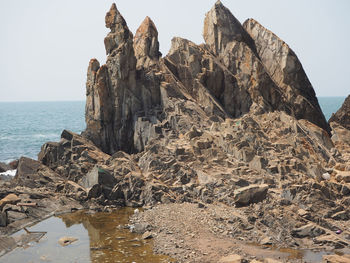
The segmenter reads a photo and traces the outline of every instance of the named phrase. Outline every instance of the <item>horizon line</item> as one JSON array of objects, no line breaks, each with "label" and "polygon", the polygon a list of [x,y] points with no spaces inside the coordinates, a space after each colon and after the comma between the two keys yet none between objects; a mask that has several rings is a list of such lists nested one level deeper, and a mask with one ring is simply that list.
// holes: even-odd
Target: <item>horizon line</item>
[{"label": "horizon line", "polygon": [[83,99],[79,100],[32,100],[24,101],[26,100],[12,101],[13,100],[5,101],[0,101],[0,103],[20,103],[24,102],[28,103],[33,102],[81,102],[86,101],[86,99]]},{"label": "horizon line", "polygon": [[[16,100],[2,101],[0,99],[0,103],[13,103],[36,102],[82,102],[87,100],[85,99],[76,99],[72,100],[66,99],[68,100],[22,100],[14,101]],[[315,96],[318,98],[345,98],[349,95],[330,96],[320,95],[322,96]]]}]

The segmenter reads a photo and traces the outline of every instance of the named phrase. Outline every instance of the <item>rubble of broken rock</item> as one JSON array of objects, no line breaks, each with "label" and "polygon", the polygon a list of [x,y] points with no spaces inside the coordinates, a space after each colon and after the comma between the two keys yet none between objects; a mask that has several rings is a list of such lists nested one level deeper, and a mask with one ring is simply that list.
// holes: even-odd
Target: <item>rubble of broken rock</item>
[{"label": "rubble of broken rock", "polygon": [[344,123],[335,121],[327,124],[319,106],[316,95],[295,53],[275,35],[251,18],[241,25],[231,12],[219,2],[205,15],[204,38],[206,43],[198,46],[190,41],[176,37],[167,56],[159,57],[158,33],[150,18],[146,18],[134,38],[125,21],[114,4],[106,15],[106,27],[112,30],[104,40],[108,56],[106,64],[101,66],[96,59],[92,59],[88,67],[87,84],[86,116],[87,129],[80,135],[64,129],[59,142],[49,142],[43,145],[36,161],[24,157],[19,160],[15,179],[0,184],[1,234],[10,233],[29,222],[58,211],[86,208],[106,209],[117,206],[144,207],[144,211],[135,214],[131,220],[133,226],[143,226],[140,230],[147,238],[155,238],[155,251],[167,254],[180,261],[209,262],[224,256],[223,262],[234,252],[248,260],[259,259],[258,254],[277,259],[284,256],[279,254],[268,255],[259,250],[255,256],[244,248],[244,244],[268,245],[281,248],[334,250],[348,248],[350,243],[350,131]]}]

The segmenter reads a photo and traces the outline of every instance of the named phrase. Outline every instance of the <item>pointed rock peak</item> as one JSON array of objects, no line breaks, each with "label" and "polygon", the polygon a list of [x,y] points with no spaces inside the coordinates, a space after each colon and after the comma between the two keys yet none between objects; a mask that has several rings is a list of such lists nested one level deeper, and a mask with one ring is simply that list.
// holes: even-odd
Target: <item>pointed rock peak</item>
[{"label": "pointed rock peak", "polygon": [[225,7],[221,2],[222,1],[217,1],[213,7],[206,15],[204,23],[203,36],[206,43],[213,51],[217,54],[221,53],[229,42],[236,41],[242,42],[243,40],[256,54],[256,51],[254,43],[239,21],[235,18],[228,8]]},{"label": "pointed rock peak", "polygon": [[112,53],[112,51],[124,43],[129,43],[132,47],[133,40],[133,36],[128,27],[126,22],[123,17],[117,9],[116,5],[114,4],[113,3],[110,9],[107,13],[105,17],[105,23],[106,27],[111,29],[111,31],[104,40],[106,52],[107,55]]},{"label": "pointed rock peak", "polygon": [[115,3],[113,3],[110,9],[106,14],[105,19],[105,25],[106,27],[111,29],[112,32],[114,32],[118,24],[124,26],[126,26],[126,23],[124,19],[118,10]]},{"label": "pointed rock peak", "polygon": [[95,58],[94,58],[90,60],[88,68],[88,72],[97,72],[100,67],[100,65],[99,61]]},{"label": "pointed rock peak", "polygon": [[219,5],[223,6],[222,2],[219,0],[217,0],[215,4],[215,6],[219,6]]},{"label": "pointed rock peak", "polygon": [[158,60],[161,55],[159,51],[158,32],[156,27],[152,20],[147,16],[137,30],[134,39],[134,45],[135,55],[137,59],[137,68],[142,67],[146,68],[149,66],[154,64],[154,62]]},{"label": "pointed rock peak", "polygon": [[151,19],[150,17],[146,16],[142,23],[137,30],[135,35],[135,39],[140,37],[141,35],[146,36],[151,36],[158,37],[158,32],[156,27],[154,23]]}]

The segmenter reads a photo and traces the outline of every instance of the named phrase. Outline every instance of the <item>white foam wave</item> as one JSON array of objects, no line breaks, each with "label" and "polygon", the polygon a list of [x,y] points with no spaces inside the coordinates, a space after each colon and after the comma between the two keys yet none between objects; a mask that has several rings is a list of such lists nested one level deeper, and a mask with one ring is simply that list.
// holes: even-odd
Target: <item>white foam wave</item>
[{"label": "white foam wave", "polygon": [[18,170],[15,169],[13,170],[9,170],[5,172],[0,173],[0,175],[9,176],[15,177],[14,176],[16,175],[16,171]]}]

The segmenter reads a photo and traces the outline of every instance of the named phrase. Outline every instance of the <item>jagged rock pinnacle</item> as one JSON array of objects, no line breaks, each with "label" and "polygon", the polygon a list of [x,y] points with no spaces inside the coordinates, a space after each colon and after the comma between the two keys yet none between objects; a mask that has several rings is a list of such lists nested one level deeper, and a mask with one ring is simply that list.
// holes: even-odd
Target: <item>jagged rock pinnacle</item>
[{"label": "jagged rock pinnacle", "polygon": [[122,24],[122,25],[126,24],[125,20],[124,19],[119,12],[117,8],[115,3],[113,3],[110,9],[106,14],[105,19],[105,25],[106,27],[111,29],[112,31],[113,32],[117,24]]},{"label": "jagged rock pinnacle", "polygon": [[123,17],[118,10],[115,4],[116,3],[113,3],[110,9],[107,13],[105,17],[105,25],[106,27],[111,29],[111,31],[104,40],[106,52],[107,56],[109,54],[115,49],[122,44],[126,42],[130,42],[132,43],[133,36],[128,27],[126,22]]},{"label": "jagged rock pinnacle", "polygon": [[[265,56],[260,57],[256,47],[261,44],[241,24],[221,2],[217,1],[213,8],[206,14],[204,29],[204,38],[207,45],[199,46],[190,41],[175,37],[168,55],[160,59],[157,28],[149,17],[146,17],[138,29],[134,38],[122,16],[117,9],[116,4],[112,5],[105,18],[106,26],[112,30],[105,39],[106,51],[108,55],[106,64],[99,67],[97,61],[92,62],[88,71],[86,119],[87,128],[84,134],[106,153],[112,154],[120,150],[128,152],[139,152],[145,149],[149,141],[153,140],[163,131],[158,127],[171,125],[175,132],[185,133],[194,119],[201,120],[213,116],[224,119],[228,117],[238,118],[245,114],[261,114],[265,112],[282,111],[299,119],[306,119],[324,128],[328,128],[316,119],[322,120],[322,111],[310,111],[310,105],[318,105],[312,86],[308,86],[310,91],[307,96],[300,92],[300,87],[304,85],[307,77],[302,71],[293,70],[288,66],[283,75],[278,75],[283,78],[280,82],[271,71],[274,65],[285,70],[282,61],[265,61]],[[293,65],[300,65],[296,56],[288,55],[285,59],[292,59]],[[276,37],[269,34],[267,41],[274,42]],[[178,101],[186,101],[186,105],[177,106]],[[177,123],[177,116],[181,116],[181,122]],[[192,110],[185,110],[191,104]],[[184,113],[191,112],[190,116]]]},{"label": "jagged rock pinnacle", "polygon": [[134,45],[135,55],[137,59],[137,65],[138,69],[141,66],[146,67],[158,60],[161,55],[159,51],[158,32],[156,27],[153,21],[147,16],[137,30],[134,39]]},{"label": "jagged rock pinnacle", "polygon": [[244,42],[255,52],[256,50],[254,46],[254,43],[250,37],[244,29],[241,24],[225,6],[220,2],[222,1],[217,1],[211,10],[206,14],[204,23],[203,36],[206,43],[212,50],[214,53],[218,54],[222,52],[225,48],[228,43],[233,41]]}]

